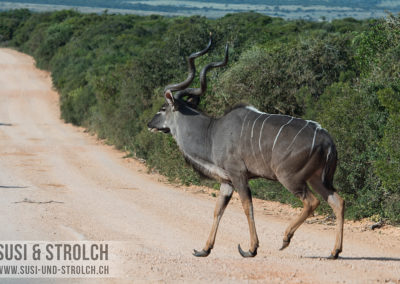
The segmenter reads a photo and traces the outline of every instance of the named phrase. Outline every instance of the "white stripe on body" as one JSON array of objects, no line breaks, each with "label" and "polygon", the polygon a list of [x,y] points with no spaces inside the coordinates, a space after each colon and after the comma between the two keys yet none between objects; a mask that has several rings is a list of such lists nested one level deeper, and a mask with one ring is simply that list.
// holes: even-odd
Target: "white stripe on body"
[{"label": "white stripe on body", "polygon": [[[252,152],[253,155],[256,160],[256,156],[254,151],[254,147],[252,141],[254,131],[254,127],[257,121],[263,114],[262,112],[257,118],[257,119],[254,120],[251,133],[250,141]],[[261,133],[260,134],[261,136]]]},{"label": "white stripe on body", "polygon": [[331,154],[331,148],[330,146],[327,154],[326,162],[328,162],[330,154]]},{"label": "white stripe on body", "polygon": [[250,112],[251,111],[247,112],[247,114],[246,114],[242,123],[242,125],[240,137],[241,139],[243,131],[245,122],[247,117]]},{"label": "white stripe on body", "polygon": [[261,141],[262,133],[264,125],[264,123],[273,115],[269,114],[271,115],[267,115],[269,116],[265,118],[262,124],[262,126],[260,131],[259,140],[259,147],[262,158],[265,164],[267,165],[267,164],[264,157],[263,152],[261,148]]},{"label": "white stripe on body", "polygon": [[276,144],[278,138],[281,132],[284,127],[291,123],[294,118],[292,117],[288,122],[281,126],[276,136],[273,144],[272,151],[273,151]]},{"label": "white stripe on body", "polygon": [[322,129],[321,125],[319,123],[312,121],[308,121],[314,123],[316,125],[316,129],[315,129],[312,143],[310,152],[309,157],[312,155],[313,150],[315,143],[316,135],[318,130]]},{"label": "white stripe on body", "polygon": [[[261,146],[261,140],[263,128],[265,123],[270,117],[274,115],[285,116],[292,117],[288,122],[281,126],[274,140],[272,151],[274,148],[280,135],[280,134],[284,127],[291,123],[295,117],[287,116],[289,115],[271,114],[265,113],[258,110],[252,106],[246,106],[245,108],[253,112],[260,114],[254,122],[252,127],[250,140],[251,139],[254,137],[254,129],[256,121],[260,118],[262,114],[268,115],[264,120],[261,127],[260,131],[259,140],[259,148],[263,161],[267,165]],[[309,158],[312,154],[314,149],[317,133],[319,130],[323,129],[320,124],[314,121],[310,120],[306,120],[306,124],[302,127],[294,137],[287,149],[289,150],[293,145],[297,138],[304,129],[312,122],[316,127],[314,133],[310,151]],[[242,124],[241,135],[242,136],[245,121],[247,117],[250,112],[249,111],[246,115],[244,120]],[[329,149],[326,160],[328,161],[331,153],[331,147]],[[255,156],[253,145],[252,143],[252,147],[253,155]],[[326,173],[323,173],[323,177],[324,175]]]},{"label": "white stripe on body", "polygon": [[329,157],[331,153],[331,148],[333,147],[329,147],[329,148],[326,159],[326,163],[323,169],[323,171],[321,177],[322,182],[324,182],[325,178],[326,172],[325,173],[326,168],[329,158]]},{"label": "white stripe on body", "polygon": [[305,120],[308,122],[315,124],[317,128],[322,129],[322,127],[319,123],[312,120]]},{"label": "white stripe on body", "polygon": [[[295,118],[287,115],[275,114],[270,114],[263,112],[259,111],[259,110],[252,106],[246,106],[245,108],[253,112],[260,114],[257,118],[253,123],[251,134],[250,141],[252,148],[252,153],[255,158],[255,154],[252,142],[251,140],[254,136],[254,131],[255,123],[263,114],[268,115],[264,120],[261,127],[260,131],[259,140],[259,149],[263,160],[266,165],[268,166],[262,151],[261,142],[263,128],[266,121],[272,116],[283,116],[290,117],[290,119],[286,124],[282,126],[278,133],[277,137],[275,139],[273,148],[274,148],[277,138],[279,135],[283,127],[290,123],[290,122]],[[243,135],[244,122],[242,123],[241,136]],[[246,119],[249,112],[245,115],[245,119]]]},{"label": "white stripe on body", "polygon": [[251,134],[251,138],[253,138],[254,127],[256,122],[263,114],[261,113],[254,122],[252,128]]},{"label": "white stripe on body", "polygon": [[254,107],[252,106],[246,106],[245,108],[251,111],[261,114],[267,114],[265,113],[260,111]]},{"label": "white stripe on body", "polygon": [[293,144],[295,141],[297,137],[308,125],[310,121],[306,121],[306,123],[295,136],[292,141],[290,145],[289,145],[287,149],[291,149],[290,148]]}]

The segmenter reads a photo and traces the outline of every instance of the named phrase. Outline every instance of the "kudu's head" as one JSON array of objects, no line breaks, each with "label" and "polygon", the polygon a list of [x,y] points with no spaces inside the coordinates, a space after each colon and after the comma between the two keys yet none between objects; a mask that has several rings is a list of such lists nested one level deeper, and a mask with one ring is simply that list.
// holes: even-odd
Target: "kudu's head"
[{"label": "kudu's head", "polygon": [[[226,65],[228,61],[228,45],[226,45],[225,52],[225,59],[221,62],[214,62],[210,63],[203,68],[200,73],[200,88],[187,88],[193,81],[196,71],[194,61],[196,58],[201,56],[208,52],[212,43],[211,35],[209,42],[206,48],[200,51],[191,54],[188,58],[189,74],[186,80],[180,83],[169,85],[164,88],[164,97],[166,102],[148,124],[149,131],[159,131],[165,133],[169,133],[171,129],[176,127],[179,121],[178,114],[187,114],[185,115],[195,114],[194,109],[196,109],[199,103],[200,97],[206,90],[207,87],[206,74],[211,68],[222,67]],[[174,94],[171,92],[177,92]]]}]

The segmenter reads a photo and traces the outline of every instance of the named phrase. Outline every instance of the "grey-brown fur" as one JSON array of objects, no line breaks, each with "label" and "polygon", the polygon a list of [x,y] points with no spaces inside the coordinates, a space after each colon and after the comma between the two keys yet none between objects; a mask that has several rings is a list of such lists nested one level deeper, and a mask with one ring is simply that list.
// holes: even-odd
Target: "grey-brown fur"
[{"label": "grey-brown fur", "polygon": [[[203,174],[220,182],[221,188],[214,214],[214,223],[208,239],[203,250],[194,252],[194,256],[207,256],[213,247],[219,222],[235,188],[238,192],[249,224],[251,242],[249,251],[245,252],[239,247],[239,251],[243,257],[251,257],[256,255],[259,244],[254,219],[251,192],[248,186],[248,179],[260,177],[278,181],[302,200],[304,207],[302,212],[288,227],[284,235],[282,249],[287,248],[295,231],[315,209],[319,203],[309,189],[308,184],[330,204],[336,214],[338,223],[335,246],[329,258],[337,258],[342,249],[344,203],[333,187],[333,178],[337,161],[336,148],[328,132],[315,122],[284,115],[262,113],[250,106],[237,106],[220,118],[213,118],[205,115],[196,109],[196,105],[189,105],[183,98],[182,94],[199,97],[205,90],[202,85],[202,90],[192,89],[196,92],[182,90],[179,96],[173,96],[170,90],[165,90],[165,97],[167,102],[148,124],[149,129],[171,133],[187,161]],[[208,66],[218,67],[227,63],[227,52],[223,63],[213,63]],[[205,78],[207,67],[201,73],[201,81],[206,82]]]}]

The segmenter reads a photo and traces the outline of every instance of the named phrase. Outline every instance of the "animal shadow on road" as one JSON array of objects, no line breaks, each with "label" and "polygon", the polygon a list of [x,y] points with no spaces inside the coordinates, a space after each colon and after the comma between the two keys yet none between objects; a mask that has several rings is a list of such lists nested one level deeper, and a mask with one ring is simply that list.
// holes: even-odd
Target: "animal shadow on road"
[{"label": "animal shadow on road", "polygon": [[[378,257],[380,256],[372,257],[340,257],[342,256],[338,257],[338,260],[360,260],[379,261],[395,261],[400,262],[400,258],[390,257]],[[309,256],[311,257],[306,257],[304,258],[313,259],[327,259],[327,257]]]},{"label": "animal shadow on road", "polygon": [[12,126],[12,124],[10,123],[0,123],[0,126]]},{"label": "animal shadow on road", "polygon": [[29,188],[26,186],[4,186],[0,185],[0,189],[20,189]]}]

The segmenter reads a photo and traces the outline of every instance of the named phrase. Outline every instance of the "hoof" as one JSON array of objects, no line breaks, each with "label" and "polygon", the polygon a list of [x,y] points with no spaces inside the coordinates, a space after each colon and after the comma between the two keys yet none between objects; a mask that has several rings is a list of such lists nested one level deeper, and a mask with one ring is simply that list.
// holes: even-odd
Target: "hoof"
[{"label": "hoof", "polygon": [[281,251],[288,247],[290,243],[290,239],[289,241],[283,241],[282,246],[279,250]]},{"label": "hoof", "polygon": [[204,249],[200,251],[198,251],[194,249],[193,255],[197,257],[206,257],[210,254],[211,250],[205,251]]},{"label": "hoof", "polygon": [[288,247],[290,243],[291,239],[293,236],[294,235],[291,234],[287,235],[287,240],[283,240],[282,247],[280,249],[281,251]]},{"label": "hoof", "polygon": [[339,253],[340,255],[341,250],[337,249],[337,250],[334,251],[336,252],[332,252],[330,256],[329,255],[328,259],[332,259],[333,260],[338,259]]},{"label": "hoof", "polygon": [[257,248],[253,251],[255,252],[251,252],[250,250],[247,252],[243,251],[241,248],[240,243],[238,246],[239,254],[240,252],[241,256],[245,258],[250,257],[255,257],[257,254]]}]

